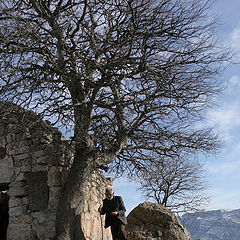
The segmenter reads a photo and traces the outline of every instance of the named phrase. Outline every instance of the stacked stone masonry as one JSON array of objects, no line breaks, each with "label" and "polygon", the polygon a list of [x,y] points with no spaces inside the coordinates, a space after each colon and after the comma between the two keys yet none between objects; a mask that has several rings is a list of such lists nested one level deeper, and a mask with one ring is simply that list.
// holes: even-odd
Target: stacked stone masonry
[{"label": "stacked stone masonry", "polygon": [[[53,239],[55,232],[56,209],[61,190],[67,176],[69,168],[71,164],[73,153],[72,147],[69,141],[62,136],[58,129],[52,127],[49,123],[44,121],[37,115],[32,112],[27,111],[9,102],[0,102],[0,186],[1,194],[7,194],[8,198],[9,216],[9,222],[7,230],[7,239],[10,240],[42,239],[47,240]],[[81,220],[84,233],[87,240],[100,240],[102,235],[102,220],[97,211],[103,197],[105,185],[111,184],[111,179],[104,178],[99,172],[93,174],[86,190],[87,196],[85,205],[85,209]],[[111,240],[109,231],[104,230],[104,240]]]}]

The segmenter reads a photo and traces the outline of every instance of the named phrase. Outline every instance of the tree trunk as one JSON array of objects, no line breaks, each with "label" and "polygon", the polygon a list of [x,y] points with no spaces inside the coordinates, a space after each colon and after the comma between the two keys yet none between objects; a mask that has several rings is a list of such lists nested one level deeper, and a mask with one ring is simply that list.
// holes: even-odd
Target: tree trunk
[{"label": "tree trunk", "polygon": [[94,154],[89,151],[84,150],[80,149],[75,149],[74,161],[63,189],[59,202],[56,219],[56,235],[55,240],[85,240],[81,227],[80,222],[80,216],[83,211],[85,194],[84,191],[89,178],[93,170],[92,162],[94,162]]}]

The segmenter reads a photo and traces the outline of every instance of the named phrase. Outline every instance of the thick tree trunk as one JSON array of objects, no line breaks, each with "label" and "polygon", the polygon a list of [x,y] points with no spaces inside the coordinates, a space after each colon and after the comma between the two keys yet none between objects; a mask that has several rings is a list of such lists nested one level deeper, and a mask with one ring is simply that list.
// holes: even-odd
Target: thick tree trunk
[{"label": "thick tree trunk", "polygon": [[66,182],[62,192],[62,196],[60,198],[58,207],[57,211],[56,228],[56,235],[55,240],[85,240],[81,227],[80,222],[80,216],[83,211],[83,207],[85,194],[84,192],[87,181],[92,172],[93,168],[92,164],[94,156],[90,153],[85,150],[77,149],[76,148],[75,153],[74,161],[70,171]]}]

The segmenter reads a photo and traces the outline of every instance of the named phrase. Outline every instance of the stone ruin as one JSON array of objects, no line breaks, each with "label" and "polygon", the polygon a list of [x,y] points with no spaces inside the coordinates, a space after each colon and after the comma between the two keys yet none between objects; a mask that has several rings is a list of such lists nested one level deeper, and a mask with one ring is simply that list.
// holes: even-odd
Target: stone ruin
[{"label": "stone ruin", "polygon": [[[27,111],[16,105],[9,102],[0,101],[0,106],[0,227],[0,239],[17,240],[27,239],[40,240],[48,240],[53,239],[55,232],[55,226],[56,210],[58,203],[58,199],[63,185],[67,176],[73,155],[73,150],[70,141],[64,138],[58,129],[52,127],[50,123],[44,121],[35,113]],[[86,193],[92,192],[86,197],[85,210],[81,217],[81,223],[86,240],[100,240],[103,234],[104,240],[111,240],[109,229],[102,232],[101,224],[105,220],[102,220],[97,210],[102,201],[101,200],[104,196],[104,192],[105,186],[111,184],[111,179],[106,179],[100,173],[96,172],[92,175],[92,181],[89,181]]]},{"label": "stone ruin", "polygon": [[[50,123],[42,120],[39,116],[32,112],[27,111],[16,105],[9,102],[0,102],[0,240],[50,240],[54,238],[55,230],[56,210],[62,187],[66,179],[73,156],[73,151],[71,141],[65,139],[57,128],[52,127]],[[190,235],[181,225],[176,218],[169,210],[158,204],[148,203],[144,202],[137,207],[128,215],[128,222],[127,229],[129,233],[128,240],[190,240]],[[84,206],[84,211],[81,215],[81,225],[86,240],[111,240],[110,229],[103,229],[104,216],[100,216],[97,210],[104,197],[105,186],[112,184],[112,180],[108,178],[104,178],[99,172],[95,172],[91,177],[86,190],[86,198]]]}]

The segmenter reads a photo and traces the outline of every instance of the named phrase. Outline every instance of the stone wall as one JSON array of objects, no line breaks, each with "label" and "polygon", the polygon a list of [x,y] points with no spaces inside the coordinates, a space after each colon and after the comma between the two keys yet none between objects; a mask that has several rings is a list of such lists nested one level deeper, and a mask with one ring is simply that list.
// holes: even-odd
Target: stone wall
[{"label": "stone wall", "polygon": [[[9,213],[8,240],[35,239],[52,239],[55,232],[55,222],[56,210],[61,190],[68,173],[69,167],[71,164],[73,154],[73,150],[69,141],[63,138],[58,129],[52,127],[49,123],[44,121],[37,115],[32,112],[27,111],[9,102],[0,102],[0,186],[8,187],[9,203]],[[82,223],[87,240],[100,240],[101,232],[101,220],[97,210],[103,197],[105,185],[111,184],[111,180],[103,178],[100,173],[94,173],[86,191],[90,193],[86,201],[84,213],[82,217]],[[110,239],[110,235],[109,231],[104,231],[104,240]]]},{"label": "stone wall", "polygon": [[107,185],[112,185],[112,179],[108,178],[107,179],[102,176],[102,175],[98,173],[94,173],[92,176],[92,180],[88,182],[88,185],[86,191],[86,198],[84,206],[84,212],[81,216],[81,220],[83,231],[85,235],[86,240],[112,240],[110,229],[111,228],[105,229],[104,229],[103,225],[104,227],[105,216],[100,216],[98,209],[100,205],[101,203],[102,205],[102,199],[105,198],[105,189]]}]

